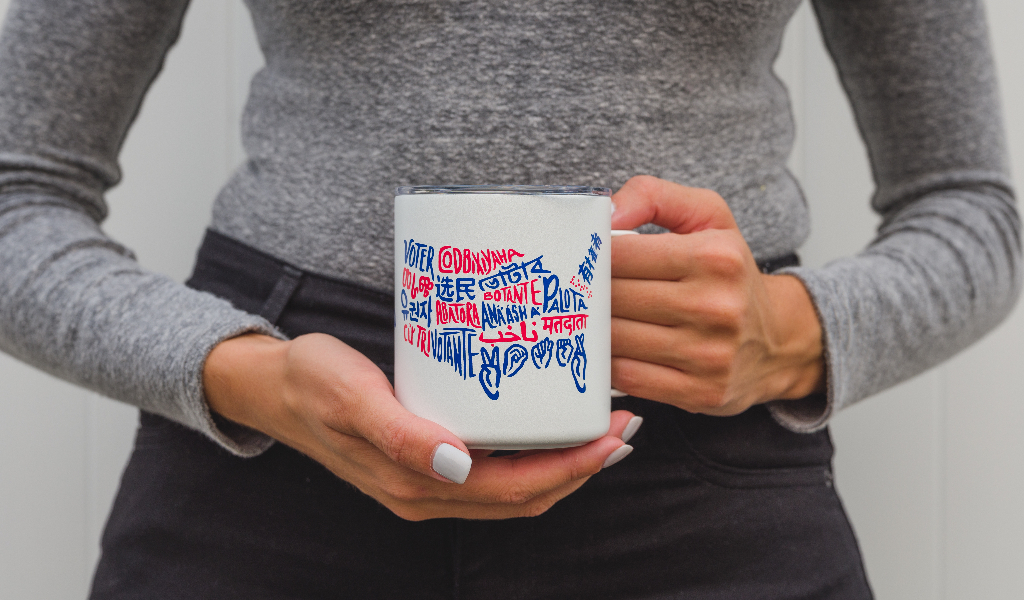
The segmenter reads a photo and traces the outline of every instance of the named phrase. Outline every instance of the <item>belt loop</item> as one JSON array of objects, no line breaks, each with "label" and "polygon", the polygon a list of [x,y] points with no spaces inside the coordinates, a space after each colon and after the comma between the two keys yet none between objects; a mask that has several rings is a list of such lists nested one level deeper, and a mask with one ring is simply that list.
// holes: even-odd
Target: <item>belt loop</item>
[{"label": "belt loop", "polygon": [[280,276],[270,294],[260,309],[258,314],[275,324],[297,288],[302,278],[302,272],[288,265],[284,265]]},{"label": "belt loop", "polygon": [[792,252],[791,254],[780,257],[764,260],[757,263],[759,270],[765,274],[770,274],[783,268],[796,266],[800,265],[799,256]]}]

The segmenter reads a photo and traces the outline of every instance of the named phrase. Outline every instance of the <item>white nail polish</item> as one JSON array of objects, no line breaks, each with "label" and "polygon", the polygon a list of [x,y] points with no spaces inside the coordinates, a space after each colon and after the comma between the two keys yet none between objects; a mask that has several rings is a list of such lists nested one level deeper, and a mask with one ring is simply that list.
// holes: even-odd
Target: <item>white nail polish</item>
[{"label": "white nail polish", "polygon": [[432,468],[438,474],[452,482],[462,484],[466,482],[472,466],[472,458],[457,448],[447,443],[442,443],[435,449],[432,461]]},{"label": "white nail polish", "polygon": [[628,395],[628,394],[618,390],[614,388],[611,388],[610,393],[611,398],[624,397]]},{"label": "white nail polish", "polygon": [[643,418],[639,416],[634,416],[629,421],[623,431],[620,439],[624,442],[628,442],[635,434],[643,423]]},{"label": "white nail polish", "polygon": [[630,454],[633,450],[632,446],[625,444],[611,453],[607,458],[601,468],[607,468],[617,463]]}]

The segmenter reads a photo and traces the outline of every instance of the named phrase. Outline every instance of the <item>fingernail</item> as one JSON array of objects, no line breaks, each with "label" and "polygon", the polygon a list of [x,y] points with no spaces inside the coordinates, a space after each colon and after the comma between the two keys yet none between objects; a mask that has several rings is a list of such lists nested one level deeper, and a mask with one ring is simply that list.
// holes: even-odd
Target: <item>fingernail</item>
[{"label": "fingernail", "polygon": [[643,418],[639,416],[634,416],[629,421],[623,431],[620,439],[624,442],[628,442],[635,434],[643,423]]},{"label": "fingernail", "polygon": [[607,458],[602,466],[603,469],[612,466],[627,456],[633,451],[633,447],[627,444],[624,444],[611,453]]},{"label": "fingernail", "polygon": [[611,388],[610,393],[611,398],[624,397],[628,395],[624,392],[618,390],[614,388]]},{"label": "fingernail", "polygon": [[447,443],[442,443],[435,449],[432,461],[432,468],[439,475],[455,483],[462,484],[467,480],[472,464],[472,458],[457,448]]}]

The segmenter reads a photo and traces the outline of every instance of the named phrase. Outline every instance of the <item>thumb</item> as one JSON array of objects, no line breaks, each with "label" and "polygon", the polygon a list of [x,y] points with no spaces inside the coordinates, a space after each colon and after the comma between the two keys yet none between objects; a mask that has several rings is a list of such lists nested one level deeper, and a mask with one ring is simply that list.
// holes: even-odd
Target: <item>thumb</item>
[{"label": "thumb", "polygon": [[395,462],[413,470],[443,481],[461,484],[467,480],[472,464],[472,459],[466,446],[452,433],[440,425],[412,414],[392,396],[389,401],[374,403],[374,408],[354,420],[353,425],[357,434],[365,438]]},{"label": "thumb", "polygon": [[736,229],[737,225],[727,204],[718,194],[711,190],[687,187],[651,176],[641,175],[629,179],[612,197],[615,208],[611,224],[613,229],[631,229],[651,222],[675,233],[684,234],[710,229]]}]

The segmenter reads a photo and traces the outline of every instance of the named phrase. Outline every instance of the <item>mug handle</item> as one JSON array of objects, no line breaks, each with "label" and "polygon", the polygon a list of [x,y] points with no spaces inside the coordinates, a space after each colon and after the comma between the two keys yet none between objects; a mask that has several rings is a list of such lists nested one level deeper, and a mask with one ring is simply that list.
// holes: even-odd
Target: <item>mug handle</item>
[{"label": "mug handle", "polygon": [[[638,232],[631,230],[611,230],[611,237],[616,237],[626,235],[637,235]],[[627,396],[627,394],[618,390],[612,387],[609,394],[614,398]]]}]

